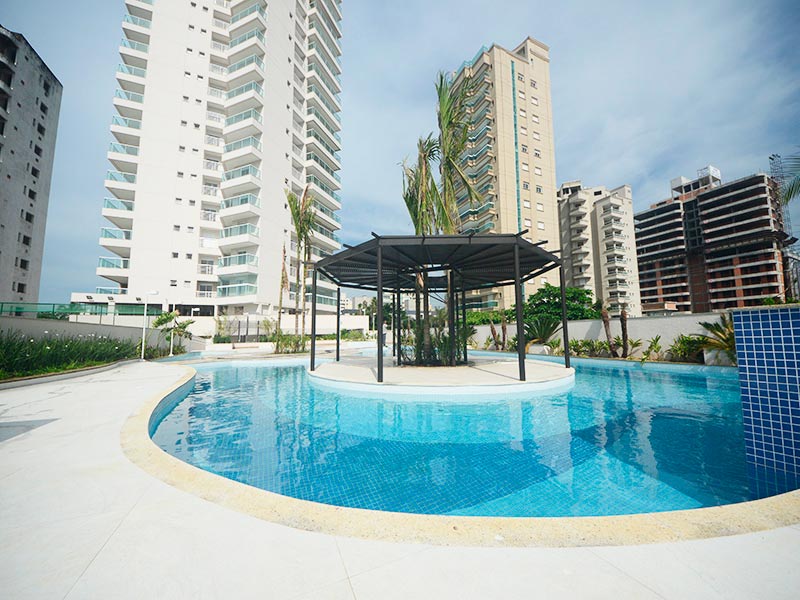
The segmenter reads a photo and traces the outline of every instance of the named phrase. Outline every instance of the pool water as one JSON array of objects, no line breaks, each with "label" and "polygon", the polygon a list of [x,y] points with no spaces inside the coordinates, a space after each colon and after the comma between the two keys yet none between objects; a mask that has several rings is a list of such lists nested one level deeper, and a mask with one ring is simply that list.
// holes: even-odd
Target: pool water
[{"label": "pool water", "polygon": [[737,375],[660,372],[580,364],[576,368],[576,384],[569,393],[522,397],[495,393],[481,400],[454,396],[418,397],[391,394],[380,398],[313,387],[302,364],[252,362],[197,364],[196,386],[159,423],[152,437],[161,448],[187,463],[240,482],[292,497],[340,506],[413,513],[488,516],[586,516],[651,512],[714,506],[753,499],[746,461]]}]

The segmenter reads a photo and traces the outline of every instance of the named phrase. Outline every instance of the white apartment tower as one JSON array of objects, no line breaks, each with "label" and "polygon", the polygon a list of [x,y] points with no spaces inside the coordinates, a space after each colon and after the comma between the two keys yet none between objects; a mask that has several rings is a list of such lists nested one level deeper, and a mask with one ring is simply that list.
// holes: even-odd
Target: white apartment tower
[{"label": "white apartment tower", "polygon": [[[473,59],[462,64],[454,76],[457,85],[467,77],[471,77],[474,92],[469,103],[471,123],[467,149],[463,157],[464,167],[481,199],[477,204],[470,205],[465,190],[461,189],[459,208],[461,221],[460,230],[464,233],[517,233],[526,230],[525,238],[551,251],[558,250],[559,240],[549,63],[549,47],[530,37],[510,51],[496,45],[482,48]],[[513,287],[481,291],[470,294],[472,308],[491,309],[512,307],[514,300]],[[533,292],[544,283],[558,284],[558,275],[543,277],[525,284],[525,294]]]},{"label": "white apartment tower", "polygon": [[561,254],[564,260],[566,282],[568,286],[590,290],[595,300],[601,300],[612,316],[618,316],[624,307],[629,316],[638,317],[642,315],[635,236],[633,205],[631,186],[625,185],[608,191],[605,187],[583,187],[579,180],[563,183],[558,193],[561,240]]},{"label": "white apartment tower", "polygon": [[[281,290],[282,247],[286,246],[288,279],[293,282],[297,266],[294,234],[285,194],[286,189],[301,195],[307,185],[314,200],[315,221],[312,236],[312,261],[338,250],[340,167],[340,1],[330,0],[124,0],[128,11],[124,18],[108,157],[111,164],[105,183],[109,193],[101,211],[110,223],[99,233],[104,255],[98,261],[97,274],[112,282],[90,294],[73,294],[73,301],[135,303],[152,290],[159,291],[157,302],[205,315],[254,313],[275,316]],[[318,292],[319,309],[335,310],[335,287],[321,281]],[[294,290],[284,292],[283,307],[293,306]]]},{"label": "white apartment tower", "polygon": [[0,301],[38,302],[46,223],[62,89],[62,85],[23,36],[0,26]]}]

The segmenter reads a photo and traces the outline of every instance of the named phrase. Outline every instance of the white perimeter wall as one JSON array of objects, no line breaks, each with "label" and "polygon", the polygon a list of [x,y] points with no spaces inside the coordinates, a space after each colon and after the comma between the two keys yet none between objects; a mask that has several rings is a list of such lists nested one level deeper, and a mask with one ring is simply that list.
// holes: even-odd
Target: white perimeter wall
[{"label": "white perimeter wall", "polygon": [[[15,331],[35,339],[58,334],[62,336],[106,336],[116,339],[139,341],[142,335],[141,318],[139,316],[139,327],[125,326],[112,326],[111,324],[81,323],[63,320],[43,319],[34,319],[22,317],[12,317],[2,316],[0,320],[0,331]],[[154,329],[148,329],[147,338],[147,344],[151,346],[157,344],[163,346],[169,342],[161,339],[160,332]],[[184,346],[188,345],[183,341]]]},{"label": "white perimeter wall", "polygon": [[[704,334],[705,330],[700,326],[700,322],[718,322],[720,317],[720,313],[700,313],[696,314],[677,315],[660,317],[650,317],[628,318],[628,325],[629,337],[633,339],[640,338],[646,347],[647,341],[657,335],[661,336],[661,346],[665,349],[680,335]],[[602,320],[574,320],[568,323],[568,333],[570,339],[581,339],[606,340]],[[481,325],[476,327],[478,334],[474,336],[478,346],[482,347],[487,337],[491,336],[489,325]],[[620,323],[618,318],[612,318],[611,323],[612,336],[621,335]],[[516,323],[508,323],[507,328],[507,335],[509,340],[516,334]],[[502,329],[499,324],[494,324],[499,337]],[[563,334],[559,331],[555,337],[561,338]]]}]

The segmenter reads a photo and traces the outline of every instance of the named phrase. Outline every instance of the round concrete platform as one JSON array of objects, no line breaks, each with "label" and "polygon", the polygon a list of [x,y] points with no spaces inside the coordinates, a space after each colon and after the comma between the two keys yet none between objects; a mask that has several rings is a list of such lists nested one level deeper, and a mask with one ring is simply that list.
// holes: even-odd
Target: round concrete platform
[{"label": "round concrete platform", "polygon": [[526,360],[526,381],[519,381],[518,362],[513,360],[482,357],[471,360],[469,364],[452,367],[440,367],[396,366],[390,357],[385,358],[383,383],[377,383],[377,367],[375,357],[349,356],[338,362],[324,362],[308,373],[313,384],[340,390],[409,394],[427,393],[441,395],[450,392],[461,394],[486,394],[492,391],[498,391],[506,394],[567,391],[574,385],[575,371],[562,365],[536,360]]}]

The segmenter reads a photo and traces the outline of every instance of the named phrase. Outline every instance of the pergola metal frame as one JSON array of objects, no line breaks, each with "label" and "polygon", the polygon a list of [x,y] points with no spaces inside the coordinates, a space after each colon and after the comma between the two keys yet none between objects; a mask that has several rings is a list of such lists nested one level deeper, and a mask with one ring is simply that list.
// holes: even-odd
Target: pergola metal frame
[{"label": "pergola metal frame", "polygon": [[[564,273],[562,259],[523,238],[524,231],[516,234],[452,235],[430,236],[403,235],[399,236],[379,236],[373,233],[373,238],[356,246],[348,246],[337,254],[325,257],[312,266],[310,371],[315,371],[317,283],[320,273],[337,285],[336,304],[336,361],[340,360],[340,311],[341,288],[377,291],[377,382],[383,382],[383,313],[384,290],[392,294],[393,314],[393,348],[401,365],[401,329],[399,325],[400,294],[415,292],[415,280],[419,273],[428,273],[428,291],[448,293],[448,323],[450,339],[455,340],[456,321],[459,317],[457,307],[460,294],[460,320],[466,323],[466,291],[513,285],[515,289],[519,374],[520,381],[525,381],[525,338],[523,318],[522,284],[555,268],[559,267],[565,366],[570,367]],[[451,363],[455,357],[455,344],[451,344]],[[466,344],[463,353],[467,358]]]}]

